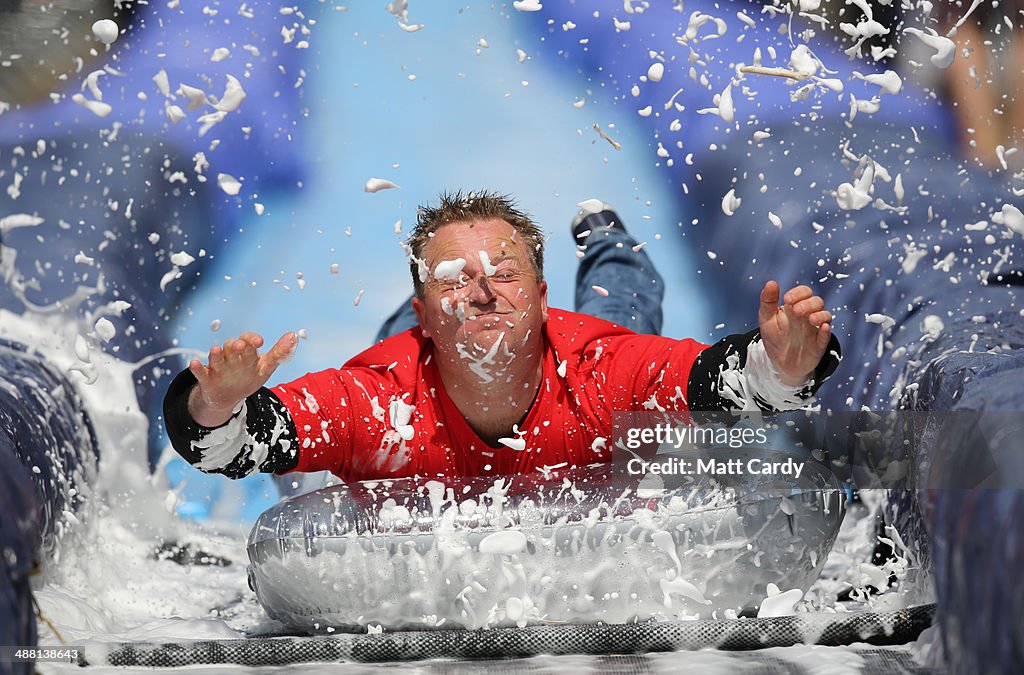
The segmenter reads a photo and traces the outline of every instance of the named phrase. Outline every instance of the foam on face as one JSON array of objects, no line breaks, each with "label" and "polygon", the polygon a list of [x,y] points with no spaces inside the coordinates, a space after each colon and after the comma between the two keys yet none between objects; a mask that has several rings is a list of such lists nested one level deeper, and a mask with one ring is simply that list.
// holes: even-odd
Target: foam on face
[{"label": "foam on face", "polygon": [[458,280],[467,262],[464,258],[458,258],[453,260],[444,260],[436,265],[434,271],[434,278],[438,280],[447,280],[451,281]]},{"label": "foam on face", "polygon": [[493,276],[497,271],[497,267],[491,264],[490,258],[486,251],[482,250],[478,250],[478,256],[481,262],[481,266],[483,271],[486,276]]},{"label": "foam on face", "polygon": [[506,334],[502,331],[487,351],[481,355],[478,355],[480,349],[469,350],[464,343],[456,343],[456,349],[460,358],[466,360],[471,371],[477,375],[483,383],[491,383],[496,379],[494,369],[497,364],[495,360]]}]

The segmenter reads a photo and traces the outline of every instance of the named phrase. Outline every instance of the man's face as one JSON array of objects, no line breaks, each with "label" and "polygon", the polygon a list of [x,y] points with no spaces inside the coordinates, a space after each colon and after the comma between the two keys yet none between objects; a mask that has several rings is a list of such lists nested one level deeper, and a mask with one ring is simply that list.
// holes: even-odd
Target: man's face
[{"label": "man's face", "polygon": [[538,280],[530,261],[530,252],[514,228],[502,219],[492,219],[447,224],[439,228],[424,248],[423,257],[429,271],[422,298],[414,298],[413,306],[425,336],[431,338],[440,354],[460,358],[485,381],[499,377],[503,365],[540,347],[542,323],[548,318],[545,282]]}]

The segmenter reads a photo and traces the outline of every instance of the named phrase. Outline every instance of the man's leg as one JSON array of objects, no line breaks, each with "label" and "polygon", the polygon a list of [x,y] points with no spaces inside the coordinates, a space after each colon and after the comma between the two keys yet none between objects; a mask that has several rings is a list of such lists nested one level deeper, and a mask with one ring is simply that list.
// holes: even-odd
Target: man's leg
[{"label": "man's leg", "polygon": [[[572,234],[582,253],[576,279],[575,310],[616,323],[639,333],[660,334],[663,319],[661,305],[664,294],[664,282],[644,250],[626,230],[619,216],[608,207],[598,213],[582,214],[573,222]],[[385,321],[376,337],[376,342],[419,325],[408,299]]]},{"label": "man's leg", "polygon": [[662,305],[664,294],[664,282],[640,244],[627,232],[619,216],[605,204],[602,212],[579,215],[573,224],[572,233],[582,255],[577,273],[575,300],[575,311],[607,320],[642,334],[660,334],[663,320]]}]

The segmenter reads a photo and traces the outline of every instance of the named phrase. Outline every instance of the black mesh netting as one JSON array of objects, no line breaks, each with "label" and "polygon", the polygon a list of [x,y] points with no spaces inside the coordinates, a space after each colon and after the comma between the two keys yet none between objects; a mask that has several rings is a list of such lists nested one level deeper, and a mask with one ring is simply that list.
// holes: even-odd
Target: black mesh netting
[{"label": "black mesh netting", "polygon": [[[492,659],[574,654],[591,655],[632,654],[713,648],[724,650],[750,650],[806,644],[836,646],[863,643],[878,645],[904,644],[915,639],[932,621],[935,605],[924,605],[894,612],[814,615],[771,618],[704,621],[650,622],[625,624],[538,626],[481,630],[449,630],[340,635],[327,637],[274,637],[161,644],[135,643],[117,645],[104,656],[106,664],[120,666],[172,667],[199,664],[230,664],[264,666],[333,661],[388,662],[434,659]],[[905,672],[896,653],[892,653],[890,672]],[[875,652],[884,661],[888,652]]]}]

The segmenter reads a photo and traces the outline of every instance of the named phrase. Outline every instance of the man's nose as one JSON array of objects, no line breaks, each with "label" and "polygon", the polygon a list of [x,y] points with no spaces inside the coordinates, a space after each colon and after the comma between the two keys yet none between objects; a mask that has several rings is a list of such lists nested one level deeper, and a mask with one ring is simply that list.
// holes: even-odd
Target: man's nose
[{"label": "man's nose", "polygon": [[491,302],[495,296],[489,280],[487,276],[483,274],[479,274],[468,281],[467,288],[467,296],[469,300],[476,303],[485,304]]}]

